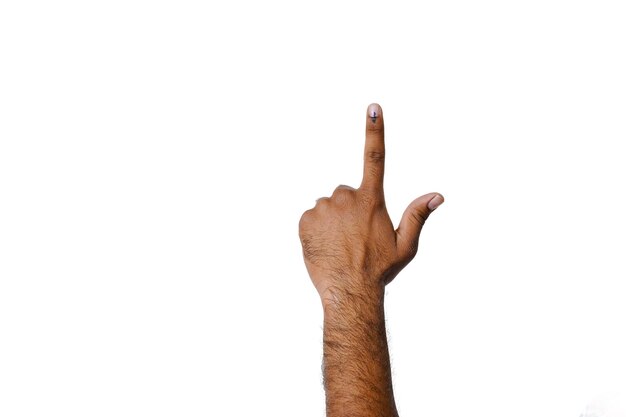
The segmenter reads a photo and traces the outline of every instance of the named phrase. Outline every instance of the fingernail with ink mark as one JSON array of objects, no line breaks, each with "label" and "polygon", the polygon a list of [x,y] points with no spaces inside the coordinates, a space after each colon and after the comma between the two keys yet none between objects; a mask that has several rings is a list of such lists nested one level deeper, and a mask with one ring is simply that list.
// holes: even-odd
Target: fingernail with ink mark
[{"label": "fingernail with ink mark", "polygon": [[438,207],[444,202],[444,198],[440,195],[438,194],[435,196],[429,201],[428,206],[429,210],[433,211]]},{"label": "fingernail with ink mark", "polygon": [[368,114],[371,119],[372,123],[376,123],[377,118],[380,117],[381,110],[379,105],[375,103],[373,103],[369,105],[368,110]]}]

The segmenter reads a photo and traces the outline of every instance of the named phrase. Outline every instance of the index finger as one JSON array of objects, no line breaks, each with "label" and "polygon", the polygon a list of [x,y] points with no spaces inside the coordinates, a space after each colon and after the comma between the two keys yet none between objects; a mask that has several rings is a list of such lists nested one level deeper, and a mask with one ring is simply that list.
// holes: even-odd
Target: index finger
[{"label": "index finger", "polygon": [[385,156],[384,131],[384,121],[381,107],[377,103],[373,103],[368,106],[366,124],[366,136],[364,156],[364,166],[362,182],[360,188],[373,191],[377,193],[383,193],[383,187],[384,168]]}]

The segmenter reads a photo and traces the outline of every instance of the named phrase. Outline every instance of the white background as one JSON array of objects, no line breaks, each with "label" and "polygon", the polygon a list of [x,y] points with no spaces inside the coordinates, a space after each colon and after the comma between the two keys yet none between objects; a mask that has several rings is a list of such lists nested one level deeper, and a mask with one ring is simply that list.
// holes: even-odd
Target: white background
[{"label": "white background", "polygon": [[324,398],[321,383],[322,311],[303,264],[297,228],[300,215],[341,183],[359,186],[366,106],[375,100],[383,105],[387,129],[386,205],[396,225],[406,205],[417,196],[438,190],[447,200],[428,220],[417,257],[387,289],[387,314],[396,398],[401,416],[578,416],[595,396],[623,388],[626,380],[625,217],[626,8],[623,1],[558,1],[301,2],[271,1],[184,1],[3,1],[0,5],[0,416],[324,416]]}]

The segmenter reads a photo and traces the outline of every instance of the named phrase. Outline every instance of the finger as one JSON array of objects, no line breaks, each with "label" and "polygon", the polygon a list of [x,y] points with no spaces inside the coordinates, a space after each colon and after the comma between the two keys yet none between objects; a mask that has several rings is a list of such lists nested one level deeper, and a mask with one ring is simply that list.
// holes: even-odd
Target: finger
[{"label": "finger", "polygon": [[368,106],[366,124],[366,135],[364,157],[364,169],[362,182],[360,188],[366,190],[370,190],[376,193],[382,193],[383,189],[384,164],[385,160],[384,129],[384,121],[381,107],[377,103],[373,103]]},{"label": "finger", "polygon": [[436,193],[431,193],[419,197],[409,204],[404,213],[396,232],[396,238],[398,253],[401,259],[411,259],[416,255],[419,238],[423,225],[430,214],[440,205],[444,202],[443,195]]}]

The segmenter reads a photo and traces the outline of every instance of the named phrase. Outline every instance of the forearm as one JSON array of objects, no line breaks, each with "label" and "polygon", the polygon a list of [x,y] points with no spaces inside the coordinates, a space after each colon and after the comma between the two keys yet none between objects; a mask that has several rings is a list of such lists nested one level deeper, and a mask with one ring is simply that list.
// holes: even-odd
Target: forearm
[{"label": "forearm", "polygon": [[397,417],[397,413],[394,401],[384,315],[384,287],[373,289],[356,289],[352,291],[343,291],[324,305],[324,360],[323,367],[326,398],[327,417]]}]

